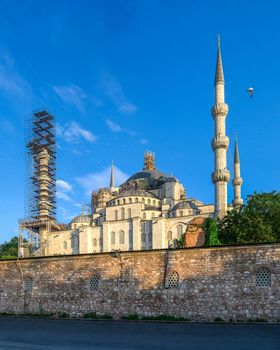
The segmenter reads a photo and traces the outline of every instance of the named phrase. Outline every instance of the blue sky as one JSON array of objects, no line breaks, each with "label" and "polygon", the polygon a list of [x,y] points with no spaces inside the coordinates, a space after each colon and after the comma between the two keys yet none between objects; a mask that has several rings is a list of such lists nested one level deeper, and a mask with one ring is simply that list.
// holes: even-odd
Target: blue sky
[{"label": "blue sky", "polygon": [[[279,4],[275,1],[221,1],[139,0],[130,1],[108,0],[26,1],[1,0],[0,5],[0,182],[0,243],[17,233],[17,219],[24,217],[24,118],[35,109],[46,107],[56,115],[58,126],[58,152],[57,167],[58,189],[58,220],[66,223],[81,211],[81,203],[89,203],[91,189],[108,184],[110,162],[114,159],[118,183],[143,167],[143,151],[149,150],[155,151],[158,169],[177,177],[187,189],[187,195],[213,204],[214,190],[210,178],[213,167],[213,155],[210,144],[214,126],[210,111],[213,101],[213,89],[217,44],[217,33],[221,33],[223,63],[226,82],[226,100],[230,108],[227,120],[227,133],[231,141],[228,157],[228,167],[232,171],[234,136],[238,136],[241,161],[241,170],[244,181],[243,196],[256,191],[280,190],[280,139],[279,134],[280,106],[279,99],[280,53]],[[256,88],[254,96],[251,100],[246,91],[249,86]],[[229,184],[229,200],[232,201],[232,188]]]}]

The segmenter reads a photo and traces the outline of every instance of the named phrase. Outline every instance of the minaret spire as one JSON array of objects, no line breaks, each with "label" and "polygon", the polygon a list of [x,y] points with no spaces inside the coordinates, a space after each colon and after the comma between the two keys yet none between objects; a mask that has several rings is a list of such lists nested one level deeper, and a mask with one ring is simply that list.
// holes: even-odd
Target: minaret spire
[{"label": "minaret spire", "polygon": [[115,189],[115,185],[114,172],[114,164],[112,160],[111,170],[110,183],[110,190],[112,193]]},{"label": "minaret spire", "polygon": [[238,207],[242,205],[243,204],[243,200],[241,197],[241,188],[243,181],[243,180],[240,175],[240,158],[239,156],[238,143],[236,139],[235,144],[234,163],[234,177],[232,181],[232,182],[234,189],[234,199],[232,203],[234,207]]},{"label": "minaret spire", "polygon": [[227,184],[230,178],[230,174],[227,168],[227,159],[226,154],[229,144],[229,139],[226,135],[226,126],[225,122],[228,111],[228,106],[225,102],[225,97],[224,86],[225,84],[223,70],[220,43],[220,36],[218,36],[218,48],[216,66],[215,81],[214,85],[215,89],[215,103],[212,109],[212,115],[215,122],[215,128],[214,137],[212,140],[212,148],[215,156],[214,165],[214,171],[212,174],[212,181],[215,186],[215,216],[221,218],[227,213]]}]

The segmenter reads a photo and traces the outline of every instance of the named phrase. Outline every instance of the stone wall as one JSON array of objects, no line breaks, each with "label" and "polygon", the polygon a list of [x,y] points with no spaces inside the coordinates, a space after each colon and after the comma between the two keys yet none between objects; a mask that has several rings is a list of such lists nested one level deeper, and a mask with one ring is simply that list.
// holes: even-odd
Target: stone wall
[{"label": "stone wall", "polygon": [[[90,255],[50,257],[4,261],[0,261],[0,312],[33,313],[51,312],[56,313],[65,312],[77,317],[89,312],[112,315],[115,319],[126,315],[137,314],[141,316],[170,315],[181,316],[194,321],[212,321],[218,317],[226,321],[233,320],[264,319],[271,321],[280,320],[280,244],[244,246],[151,251],[96,254]],[[271,272],[271,286],[256,286],[256,275],[259,267],[267,267]],[[167,289],[169,273],[176,271],[179,276],[179,289]],[[90,291],[90,280],[94,274],[99,277],[98,291]],[[32,290],[28,283],[32,278]]]}]

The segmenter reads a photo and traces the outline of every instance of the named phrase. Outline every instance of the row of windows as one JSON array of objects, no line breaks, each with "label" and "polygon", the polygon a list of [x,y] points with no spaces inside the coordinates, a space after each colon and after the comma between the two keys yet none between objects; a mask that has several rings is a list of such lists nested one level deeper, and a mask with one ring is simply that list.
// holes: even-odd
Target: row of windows
[{"label": "row of windows", "polygon": [[[271,271],[266,267],[261,267],[257,270],[256,277],[256,286],[261,287],[270,287],[271,285]],[[179,287],[179,274],[175,271],[171,271],[167,276],[166,283],[165,287],[169,289],[178,289]],[[91,292],[96,292],[99,290],[100,284],[100,278],[98,275],[94,275],[90,278],[89,283],[89,288]],[[32,292],[33,286],[33,280],[31,277],[27,277],[24,281],[24,288],[26,292]]]},{"label": "row of windows", "polygon": [[140,202],[145,203],[148,205],[159,206],[161,201],[153,200],[149,198],[148,199],[135,197],[136,198],[125,198],[112,201],[108,203],[109,206],[120,205],[124,204],[128,204]]},{"label": "row of windows", "polygon": [[[120,211],[116,210],[114,212],[114,218],[115,220],[119,220],[130,219],[132,216],[132,212],[130,208],[129,208],[126,212],[124,208],[121,208]],[[147,215],[144,211],[143,215],[143,219],[147,219]],[[151,214],[151,218],[155,218],[155,214],[153,211]]]}]

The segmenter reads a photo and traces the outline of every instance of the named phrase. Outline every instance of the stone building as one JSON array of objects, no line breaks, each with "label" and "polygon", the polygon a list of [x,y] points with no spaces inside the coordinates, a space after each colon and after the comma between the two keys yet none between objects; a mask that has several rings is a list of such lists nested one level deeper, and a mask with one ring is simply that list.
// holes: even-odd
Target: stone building
[{"label": "stone building", "polygon": [[[205,204],[198,200],[188,197],[185,188],[176,177],[168,175],[157,169],[155,162],[155,155],[151,152],[145,152],[143,169],[130,177],[117,188],[114,182],[114,169],[113,164],[109,186],[93,192],[91,200],[92,210],[90,214],[83,214],[74,218],[68,225],[62,225],[56,230],[50,230],[47,234],[41,235],[40,248],[37,252],[38,255],[77,254],[100,252],[109,252],[115,250],[129,251],[136,250],[161,249],[176,245],[176,241],[187,231],[189,222],[196,218],[223,217],[232,206],[228,206],[227,193],[227,186],[230,179],[230,174],[227,168],[227,159],[226,154],[229,144],[229,139],[226,135],[226,118],[228,111],[228,106],[225,102],[225,85],[220,44],[218,40],[218,48],[214,86],[215,98],[214,105],[211,110],[215,125],[214,136],[211,143],[214,154],[214,171],[212,175],[212,180],[215,187],[215,204]],[[241,193],[242,180],[240,176],[240,164],[238,148],[236,143],[233,187],[234,185],[234,195],[233,206],[238,206],[242,204]],[[193,238],[185,241],[197,241]],[[196,242],[204,241],[200,239]]]}]

